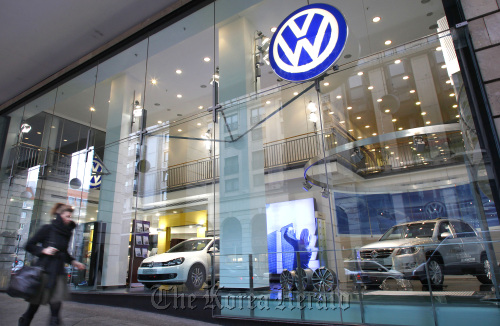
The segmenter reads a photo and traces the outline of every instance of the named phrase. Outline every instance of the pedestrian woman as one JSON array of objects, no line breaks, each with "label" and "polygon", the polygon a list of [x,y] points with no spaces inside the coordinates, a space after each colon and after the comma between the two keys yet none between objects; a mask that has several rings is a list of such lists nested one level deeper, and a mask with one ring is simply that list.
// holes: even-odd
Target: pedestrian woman
[{"label": "pedestrian woman", "polygon": [[34,236],[29,239],[26,245],[26,250],[35,256],[39,257],[37,265],[43,267],[45,272],[42,276],[42,285],[41,290],[36,297],[32,299],[26,312],[19,318],[19,326],[30,325],[32,319],[41,304],[49,304],[51,312],[50,325],[60,325],[60,319],[59,315],[62,301],[66,298],[68,293],[67,284],[67,278],[65,270],[65,263],[70,264],[80,270],[85,269],[85,265],[75,260],[68,252],[68,247],[72,232],[76,225],[71,219],[73,208],[67,204],[56,203],[50,213],[55,217],[50,224],[43,225]]}]

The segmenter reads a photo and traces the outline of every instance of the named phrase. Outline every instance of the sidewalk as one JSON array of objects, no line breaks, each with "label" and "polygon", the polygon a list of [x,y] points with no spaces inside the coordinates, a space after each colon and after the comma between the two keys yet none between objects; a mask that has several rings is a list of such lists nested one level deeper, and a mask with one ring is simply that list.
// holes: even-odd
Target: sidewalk
[{"label": "sidewalk", "polygon": [[[89,325],[96,326],[107,325],[111,326],[120,325],[127,326],[152,325],[161,325],[192,326],[197,325],[204,326],[217,325],[215,324],[159,314],[158,314],[131,309],[80,303],[67,301],[63,305],[61,314],[63,325],[68,326],[76,325],[80,326]],[[28,305],[24,300],[10,297],[5,293],[0,293],[0,325],[11,326],[16,326],[18,323],[18,319],[26,309]],[[50,317],[50,310],[48,305],[40,307],[31,325],[34,326],[46,326]]]}]

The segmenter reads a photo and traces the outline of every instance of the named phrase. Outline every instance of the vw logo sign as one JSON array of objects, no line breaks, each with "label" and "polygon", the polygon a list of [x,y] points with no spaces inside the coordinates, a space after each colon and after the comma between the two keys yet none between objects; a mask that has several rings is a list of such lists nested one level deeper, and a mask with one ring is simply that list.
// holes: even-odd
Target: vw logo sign
[{"label": "vw logo sign", "polygon": [[311,4],[297,10],[288,16],[279,26],[271,39],[269,55],[271,66],[277,75],[282,78],[294,82],[299,82],[313,79],[321,75],[327,70],[339,59],[346,44],[348,33],[347,23],[341,12],[335,7],[325,4]]},{"label": "vw logo sign", "polygon": [[101,162],[96,158],[94,158],[92,165],[92,173],[90,181],[90,188],[99,188],[101,184],[101,173],[103,170],[103,166]]},{"label": "vw logo sign", "polygon": [[428,218],[434,218],[443,217],[447,215],[446,212],[446,206],[441,202],[436,201],[432,201],[432,202],[427,203],[424,208],[425,214],[426,214]]}]

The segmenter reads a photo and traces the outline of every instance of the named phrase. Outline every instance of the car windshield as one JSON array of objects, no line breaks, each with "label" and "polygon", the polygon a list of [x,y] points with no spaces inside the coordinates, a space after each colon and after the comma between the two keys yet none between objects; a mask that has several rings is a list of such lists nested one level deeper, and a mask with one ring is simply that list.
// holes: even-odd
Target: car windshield
[{"label": "car windshield", "polygon": [[435,223],[415,223],[411,224],[401,225],[394,226],[390,229],[381,237],[379,241],[398,239],[411,238],[431,238],[433,234],[435,226]]},{"label": "car windshield", "polygon": [[184,241],[180,243],[168,250],[169,253],[176,252],[187,252],[200,251],[204,249],[208,244],[211,240],[212,239],[200,239],[198,240],[190,240]]}]

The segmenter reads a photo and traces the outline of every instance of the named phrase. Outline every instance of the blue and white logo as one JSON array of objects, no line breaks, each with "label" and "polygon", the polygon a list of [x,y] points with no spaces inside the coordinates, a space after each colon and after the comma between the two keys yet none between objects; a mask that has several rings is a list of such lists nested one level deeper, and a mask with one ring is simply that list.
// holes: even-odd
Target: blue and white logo
[{"label": "blue and white logo", "polygon": [[326,4],[312,4],[301,8],[292,13],[280,24],[272,38],[270,45],[270,64],[277,75],[286,80],[298,82],[314,79],[322,74],[332,66],[340,57],[347,41],[348,31],[347,23],[341,12],[334,7]]},{"label": "blue and white logo", "polygon": [[101,174],[103,170],[103,167],[102,163],[98,158],[94,158],[92,165],[92,173],[90,181],[90,189],[99,188],[101,184]]}]

